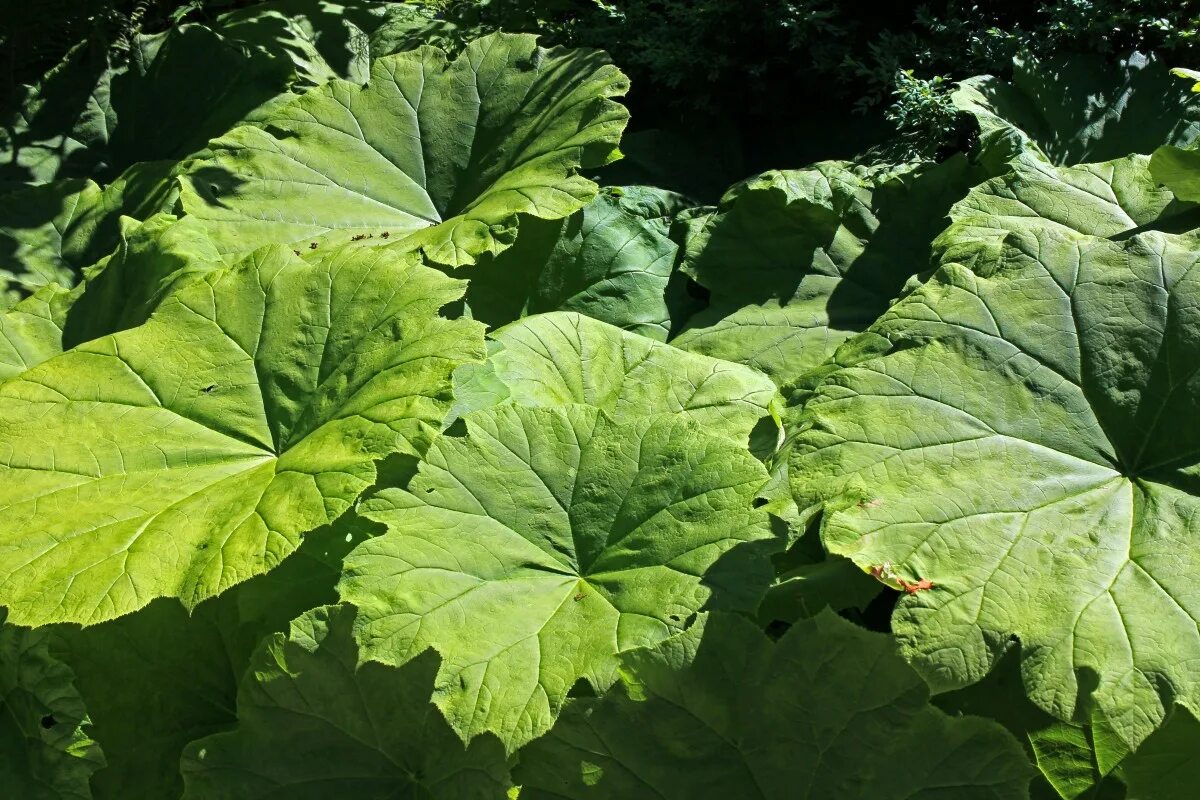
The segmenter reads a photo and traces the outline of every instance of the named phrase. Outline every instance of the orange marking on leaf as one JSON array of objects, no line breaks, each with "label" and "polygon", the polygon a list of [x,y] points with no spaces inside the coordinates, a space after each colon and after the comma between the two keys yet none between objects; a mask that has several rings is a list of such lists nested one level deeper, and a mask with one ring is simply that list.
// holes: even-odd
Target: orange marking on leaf
[{"label": "orange marking on leaf", "polygon": [[929,590],[937,586],[933,582],[926,578],[922,578],[914,583],[910,583],[900,578],[899,582],[904,591],[909,594],[915,594],[921,591]]}]

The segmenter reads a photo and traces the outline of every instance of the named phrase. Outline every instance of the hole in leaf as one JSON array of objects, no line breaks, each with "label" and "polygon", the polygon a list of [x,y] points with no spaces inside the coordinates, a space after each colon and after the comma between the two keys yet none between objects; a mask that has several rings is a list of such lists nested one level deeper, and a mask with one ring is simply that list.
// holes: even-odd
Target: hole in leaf
[{"label": "hole in leaf", "polygon": [[43,728],[48,730],[54,727],[57,723],[57,721],[53,715],[46,715],[41,718],[40,723]]}]

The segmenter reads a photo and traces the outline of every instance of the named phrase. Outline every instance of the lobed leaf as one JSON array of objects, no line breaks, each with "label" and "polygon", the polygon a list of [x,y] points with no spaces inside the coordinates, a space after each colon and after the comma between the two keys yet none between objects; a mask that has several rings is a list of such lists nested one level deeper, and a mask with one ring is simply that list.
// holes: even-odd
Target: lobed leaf
[{"label": "lobed leaf", "polygon": [[144,325],[82,345],[0,384],[0,599],[17,623],[77,622],[92,624],[127,614],[162,596],[178,597],[189,607],[274,566],[295,549],[304,534],[339,517],[376,478],[374,461],[394,452],[420,453],[438,429],[450,405],[450,374],[456,365],[483,355],[479,324],[438,318],[437,309],[461,295],[462,284],[388,251],[345,251],[308,264],[281,249],[269,248],[250,256],[235,270],[213,272],[171,296]]},{"label": "lobed leaf", "polygon": [[548,730],[572,686],[582,679],[600,692],[614,683],[620,652],[658,642],[683,627],[694,613],[710,605],[752,611],[770,578],[766,555],[774,546],[765,513],[751,507],[756,491],[766,479],[765,469],[744,449],[705,432],[684,416],[666,415],[615,421],[591,407],[530,408],[503,406],[466,416],[466,437],[443,436],[434,442],[407,489],[389,488],[363,504],[363,515],[388,525],[389,533],[361,544],[347,559],[340,596],[360,609],[354,628],[363,661],[404,664],[431,647],[442,656],[433,698],[455,731],[467,741],[490,730],[512,751]]},{"label": "lobed leaf", "polygon": [[439,49],[428,47],[375,60],[366,87],[343,81],[330,82],[273,111],[260,125],[239,127],[210,143],[211,157],[197,162],[185,178],[181,199],[184,212],[202,221],[222,253],[242,253],[268,243],[341,243],[370,236],[372,245],[400,239],[399,248],[420,249],[428,260],[451,267],[472,264],[484,252],[496,254],[513,243],[518,213],[545,219],[565,218],[595,196],[596,186],[577,171],[600,166],[619,156],[616,146],[629,114],[611,98],[624,94],[628,80],[598,52],[538,48],[534,36],[497,33],[472,42],[453,62]]}]

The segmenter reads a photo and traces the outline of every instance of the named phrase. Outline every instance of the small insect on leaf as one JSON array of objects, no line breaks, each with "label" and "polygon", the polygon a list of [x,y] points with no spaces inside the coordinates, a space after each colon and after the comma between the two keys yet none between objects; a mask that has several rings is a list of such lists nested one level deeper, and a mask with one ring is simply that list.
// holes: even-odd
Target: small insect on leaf
[{"label": "small insect on leaf", "polygon": [[312,251],[318,248],[318,243],[314,242],[310,243],[309,247]]},{"label": "small insect on leaf", "polygon": [[352,241],[359,241],[363,240],[367,238],[366,234],[358,234],[352,236]]},{"label": "small insect on leaf", "polygon": [[293,252],[296,256],[300,256],[301,254],[302,253],[298,250],[294,249]]},{"label": "small insect on leaf", "polygon": [[201,391],[205,394],[208,394],[215,390],[217,385],[215,384],[210,384],[210,385],[203,387]]},{"label": "small insect on leaf", "polygon": [[573,598],[575,602],[578,602],[584,599],[585,595],[584,593],[578,593]]},{"label": "small insect on leaf", "polygon": [[381,234],[381,238],[386,239],[387,239],[391,236],[389,232],[384,232]]}]

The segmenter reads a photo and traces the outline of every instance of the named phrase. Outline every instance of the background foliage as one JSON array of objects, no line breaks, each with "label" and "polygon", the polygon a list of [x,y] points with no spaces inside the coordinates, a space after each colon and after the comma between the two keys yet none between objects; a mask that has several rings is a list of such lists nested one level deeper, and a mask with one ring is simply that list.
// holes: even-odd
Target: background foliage
[{"label": "background foliage", "polygon": [[[792,162],[850,156],[901,134],[900,151],[932,155],[953,146],[960,132],[948,115],[945,97],[950,83],[979,73],[1010,77],[1013,56],[1021,52],[1046,55],[1069,50],[1117,55],[1133,49],[1152,50],[1168,61],[1187,63],[1200,48],[1200,8],[1175,0],[985,0],[973,2],[904,2],[873,7],[869,14],[850,0],[406,0],[440,23],[445,45],[457,46],[495,30],[540,33],[544,43],[605,49],[633,82],[634,129],[708,128],[741,141],[744,174],[779,164],[779,152],[788,152]],[[255,5],[253,0],[0,0],[0,47],[4,55],[0,105],[23,83],[33,83],[83,37],[106,42],[119,53],[133,31],[154,32],[187,21],[209,21],[222,11]]]}]

